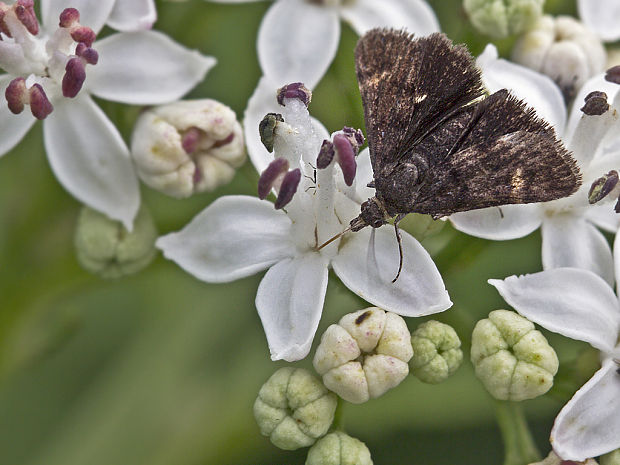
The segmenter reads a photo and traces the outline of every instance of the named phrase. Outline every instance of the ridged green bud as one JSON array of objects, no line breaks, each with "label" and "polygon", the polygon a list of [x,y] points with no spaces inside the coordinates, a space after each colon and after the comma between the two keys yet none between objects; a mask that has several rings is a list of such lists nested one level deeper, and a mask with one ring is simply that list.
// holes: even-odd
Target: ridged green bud
[{"label": "ridged green bud", "polygon": [[316,442],[309,450],[305,465],[371,465],[373,464],[369,450],[364,443],[340,431],[336,431],[327,435]]},{"label": "ridged green bud", "polygon": [[117,278],[137,272],[147,266],[157,254],[154,245],[157,235],[157,231],[152,218],[147,209],[142,205],[135,219],[133,229],[130,233],[119,221],[113,220],[102,214],[88,207],[83,207],[78,219],[75,236],[75,243],[78,262],[87,270],[104,278]]},{"label": "ridged green bud", "polygon": [[461,342],[456,332],[451,326],[437,321],[431,320],[420,325],[411,335],[411,339],[414,355],[409,364],[412,374],[425,383],[436,384],[443,381],[456,371],[463,359],[463,353],[460,347]]},{"label": "ridged green bud", "polygon": [[497,39],[520,33],[528,29],[542,15],[544,0],[464,0],[463,6],[469,17],[472,23],[478,31]]},{"label": "ridged green bud", "polygon": [[287,367],[277,370],[262,387],[254,404],[254,415],[261,432],[264,436],[268,436],[273,444],[284,450],[293,450],[314,444],[317,439],[326,434],[333,421],[337,402],[336,396],[328,391],[319,380],[306,370]]},{"label": "ridged green bud", "polygon": [[608,453],[600,457],[600,465],[620,465],[620,449],[616,449],[616,450]]},{"label": "ridged green bud", "polygon": [[537,397],[548,391],[553,384],[553,378],[558,369],[559,363],[555,352],[542,334],[534,328],[534,324],[517,313],[505,310],[497,310],[490,313],[488,319],[479,320],[472,333],[471,359],[477,376],[491,395],[500,400],[518,401]]}]

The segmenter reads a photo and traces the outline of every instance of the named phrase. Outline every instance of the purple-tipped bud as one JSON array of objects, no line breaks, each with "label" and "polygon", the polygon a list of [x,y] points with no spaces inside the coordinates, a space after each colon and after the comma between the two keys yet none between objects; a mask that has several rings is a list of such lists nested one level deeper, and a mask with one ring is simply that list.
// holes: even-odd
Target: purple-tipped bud
[{"label": "purple-tipped bud", "polygon": [[5,91],[5,97],[7,101],[9,110],[15,114],[21,113],[24,109],[24,105],[29,102],[29,97],[25,82],[25,79],[20,77],[12,80],[7,87]]},{"label": "purple-tipped bud", "polygon": [[274,143],[275,135],[275,130],[278,122],[284,122],[282,115],[277,113],[268,113],[264,117],[259,124],[259,134],[262,142],[265,147],[270,153],[273,152]]},{"label": "purple-tipped bud", "polygon": [[78,10],[74,8],[65,8],[61,13],[59,17],[59,27],[66,28],[72,27],[74,24],[79,23],[80,15]]},{"label": "purple-tipped bud", "polygon": [[195,127],[190,127],[182,136],[181,143],[184,150],[187,154],[193,153],[197,148],[202,132],[199,128]]},{"label": "purple-tipped bud", "polygon": [[356,162],[355,158],[356,152],[348,137],[343,134],[336,134],[333,139],[334,146],[336,154],[336,159],[342,170],[344,179],[346,185],[351,186],[355,177],[356,171]]},{"label": "purple-tipped bud", "polygon": [[226,138],[216,141],[213,146],[216,147],[222,147],[222,146],[230,144],[234,139],[235,134],[234,133],[229,134]]},{"label": "purple-tipped bud", "polygon": [[594,181],[591,186],[588,195],[589,204],[597,203],[611,193],[618,184],[619,180],[618,171],[612,170],[610,172]]},{"label": "purple-tipped bud", "polygon": [[289,164],[287,160],[283,158],[275,158],[262,173],[258,182],[258,196],[261,200],[266,198],[274,186],[278,188],[289,168]]},{"label": "purple-tipped bud", "polygon": [[311,101],[312,93],[310,90],[305,87],[303,83],[299,82],[290,84],[284,86],[277,91],[277,101],[280,105],[285,106],[284,99],[291,98],[295,98],[300,100],[307,107]]},{"label": "purple-tipped bud", "polygon": [[323,169],[327,168],[333,159],[334,155],[335,155],[334,146],[332,142],[328,140],[324,140],[321,147],[316,161],[317,169]]},{"label": "purple-tipped bud", "polygon": [[605,79],[610,82],[618,84],[620,84],[620,65],[618,65],[608,69],[606,72]]},{"label": "purple-tipped bud", "polygon": [[88,47],[85,43],[81,42],[76,46],[76,50],[75,52],[76,56],[80,57],[89,64],[93,65],[97,64],[98,60],[98,53],[95,49]]},{"label": "purple-tipped bud", "polygon": [[45,92],[40,84],[35,84],[29,89],[29,93],[30,105],[31,111],[34,117],[40,120],[44,119],[53,111],[53,107],[46,95]]},{"label": "purple-tipped bud", "polygon": [[604,92],[598,91],[593,91],[588,94],[585,98],[585,102],[584,106],[580,110],[585,114],[591,116],[596,116],[604,114],[605,112],[609,110],[609,105],[607,102],[607,96]]},{"label": "purple-tipped bud", "polygon": [[79,42],[83,42],[87,47],[91,47],[91,46],[95,39],[96,35],[92,29],[88,27],[84,26],[78,26],[71,31],[71,35],[72,39],[79,43]]},{"label": "purple-tipped bud", "polygon": [[15,5],[15,12],[16,16],[19,20],[29,32],[33,35],[37,35],[39,31],[39,24],[36,15],[34,11],[34,0],[18,0]]},{"label": "purple-tipped bud", "polygon": [[72,98],[76,96],[81,89],[86,77],[85,68],[84,64],[80,58],[74,57],[67,61],[65,68],[65,74],[62,81],[62,92],[64,97]]},{"label": "purple-tipped bud", "polygon": [[285,174],[282,181],[278,195],[276,201],[274,205],[275,209],[280,209],[287,205],[292,199],[294,194],[295,194],[301,178],[301,172],[299,168],[297,168]]}]

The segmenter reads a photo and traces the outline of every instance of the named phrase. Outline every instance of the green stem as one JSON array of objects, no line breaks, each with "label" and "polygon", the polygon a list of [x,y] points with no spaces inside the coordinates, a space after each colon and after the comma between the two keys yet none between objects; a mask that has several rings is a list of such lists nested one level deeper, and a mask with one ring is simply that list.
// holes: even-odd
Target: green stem
[{"label": "green stem", "polygon": [[344,406],[344,402],[339,398],[334,416],[334,420],[332,424],[332,430],[344,431],[344,417],[343,412]]},{"label": "green stem", "polygon": [[506,401],[499,401],[495,400],[494,403],[495,412],[502,436],[505,448],[505,456],[504,465],[525,465],[535,462],[540,461],[541,457],[534,442],[528,427],[522,407],[519,403]]}]

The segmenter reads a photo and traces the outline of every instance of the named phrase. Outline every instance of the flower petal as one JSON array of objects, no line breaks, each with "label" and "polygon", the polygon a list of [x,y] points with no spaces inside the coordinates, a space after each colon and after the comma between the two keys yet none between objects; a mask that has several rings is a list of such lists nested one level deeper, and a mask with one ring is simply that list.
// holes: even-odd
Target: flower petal
[{"label": "flower petal", "polygon": [[[5,154],[18,144],[36,121],[28,109],[17,115],[12,113],[4,101],[0,106],[0,156]],[[6,88],[13,77],[7,74],[2,74],[0,77],[0,87],[3,96]]]},{"label": "flower petal", "polygon": [[572,267],[590,270],[603,278],[612,286],[614,281],[614,276],[612,252],[607,241],[602,233],[594,226],[583,218],[576,215],[566,214],[556,214],[544,220],[542,226],[542,260],[544,270],[563,267]]},{"label": "flower petal", "polygon": [[613,42],[620,38],[620,3],[615,0],[578,0],[578,10],[580,18],[587,27],[601,38],[604,42]]},{"label": "flower petal", "polygon": [[398,281],[391,283],[397,272],[399,261],[399,250],[393,230],[388,227],[373,230],[367,228],[348,236],[341,247],[338,254],[332,261],[333,269],[346,286],[365,300],[377,306],[404,316],[423,316],[444,311],[452,305],[441,276],[428,252],[411,236],[405,232],[401,232],[403,249],[403,268]]},{"label": "flower petal", "polygon": [[43,25],[47,28],[48,32],[54,30],[58,25],[60,13],[67,8],[76,8],[80,14],[80,24],[91,28],[96,33],[102,29],[108,18],[116,0],[99,0],[95,2],[91,0],[41,0],[41,16]]},{"label": "flower petal", "polygon": [[93,47],[99,52],[99,62],[88,70],[85,84],[92,93],[105,99],[133,104],[160,104],[179,99],[205,77],[206,72],[217,62],[214,58],[205,56],[194,50],[190,50],[173,41],[164,34],[154,31],[119,32],[95,43]]},{"label": "flower petal", "polygon": [[173,260],[189,273],[206,282],[227,282],[254,274],[295,253],[295,249],[289,239],[291,223],[284,212],[275,210],[272,203],[247,196],[225,196],[218,199],[196,216],[182,230],[162,236],[157,240],[156,245],[168,259]]},{"label": "flower petal", "polygon": [[426,35],[440,31],[439,23],[431,7],[424,0],[383,0],[379,3],[375,0],[358,0],[351,6],[343,6],[341,12],[342,17],[347,21],[360,36],[372,28],[379,27],[406,28],[417,35]]},{"label": "flower petal", "polygon": [[43,123],[45,147],[51,167],[61,184],[80,201],[112,218],[123,222],[126,228],[131,230],[134,217],[139,207],[140,197],[137,178],[130,158],[128,149],[118,131],[103,112],[88,95],[82,93],[72,100],[64,99],[57,102],[53,111]]},{"label": "flower petal", "polygon": [[590,271],[574,268],[560,268],[522,276],[511,276],[503,280],[490,279],[488,282],[496,288],[507,303],[525,317],[549,330],[577,340],[582,340],[603,351],[611,351],[615,345],[620,327],[620,314],[618,300],[611,287],[601,278]]},{"label": "flower petal", "polygon": [[290,259],[282,260],[268,270],[259,286],[256,298],[256,305],[268,342],[272,360],[296,361],[305,357],[309,351],[321,316],[328,279],[328,259],[315,252],[309,252],[302,256]]},{"label": "flower petal", "polygon": [[620,376],[616,371],[618,366],[609,358],[585,385],[581,387],[559,413],[555,421],[550,438],[554,451],[565,460],[582,461],[611,451],[620,448],[620,385]]},{"label": "flower petal", "polygon": [[107,24],[114,29],[121,31],[128,31],[150,29],[157,18],[156,8],[153,0],[116,0],[114,7],[108,19]]},{"label": "flower petal", "polygon": [[263,18],[258,35],[258,57],[264,74],[277,83],[277,87],[294,82],[302,82],[309,88],[314,88],[327,70],[335,55],[338,45],[340,33],[339,18],[335,9],[313,5],[301,0],[279,0],[272,5]]},{"label": "flower petal", "polygon": [[[603,204],[590,206],[586,211],[584,215],[586,218],[598,227],[608,232],[615,234],[620,227],[620,214],[616,214],[611,203],[604,203]],[[616,274],[616,276],[620,276],[620,274]]]},{"label": "flower petal", "polygon": [[523,204],[519,205],[507,205],[499,207],[494,207],[456,213],[449,216],[449,219],[457,230],[476,237],[493,240],[508,240],[526,236],[538,228],[542,222],[542,210],[539,204]]},{"label": "flower petal", "polygon": [[477,64],[482,70],[483,82],[491,93],[506,88],[536,110],[537,115],[553,125],[558,135],[561,136],[564,132],[566,117],[566,109],[563,97],[558,86],[547,76],[520,65],[498,58],[498,52],[494,45],[489,44],[477,60]]}]

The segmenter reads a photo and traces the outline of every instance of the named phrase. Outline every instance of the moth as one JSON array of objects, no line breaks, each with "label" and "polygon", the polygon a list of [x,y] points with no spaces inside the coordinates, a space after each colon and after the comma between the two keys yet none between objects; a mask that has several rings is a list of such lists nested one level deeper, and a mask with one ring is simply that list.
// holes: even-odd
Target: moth
[{"label": "moth", "polygon": [[518,204],[553,200],[573,194],[581,184],[581,175],[575,160],[556,137],[553,128],[524,103],[504,89],[487,96],[475,60],[464,46],[454,45],[444,34],[438,33],[416,39],[407,32],[390,29],[373,29],[360,38],[355,51],[356,72],[363,105],[367,136],[374,180],[368,185],[376,190],[375,196],[362,203],[360,215],[351,221],[346,231],[358,231],[367,226],[378,228],[393,218],[400,252],[400,262],[396,281],[402,268],[402,249],[397,223],[406,215],[413,212],[432,215],[435,219],[458,212],[508,204]]}]

